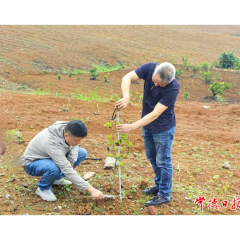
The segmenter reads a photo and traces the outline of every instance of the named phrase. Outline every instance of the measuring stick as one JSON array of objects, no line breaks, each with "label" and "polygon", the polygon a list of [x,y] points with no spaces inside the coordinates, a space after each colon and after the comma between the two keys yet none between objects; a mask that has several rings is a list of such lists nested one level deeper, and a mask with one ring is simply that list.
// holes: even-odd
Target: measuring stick
[{"label": "measuring stick", "polygon": [[[120,197],[120,201],[122,201],[121,192],[121,174],[120,165],[119,167],[119,183]],[[118,131],[118,140],[120,140],[120,134]],[[118,146],[118,152],[120,155],[120,146]],[[119,110],[118,112],[118,123],[119,121]]]}]

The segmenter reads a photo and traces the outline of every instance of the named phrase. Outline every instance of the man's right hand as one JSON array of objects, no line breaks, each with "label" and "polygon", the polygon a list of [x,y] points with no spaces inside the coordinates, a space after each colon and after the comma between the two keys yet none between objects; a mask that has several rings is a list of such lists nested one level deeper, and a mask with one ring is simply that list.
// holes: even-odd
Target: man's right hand
[{"label": "man's right hand", "polygon": [[127,107],[129,104],[129,97],[125,97],[116,102],[115,106],[118,107],[117,110],[120,111],[126,108],[127,108]]},{"label": "man's right hand", "polygon": [[90,187],[86,190],[91,193],[92,197],[96,200],[102,200],[104,197],[103,193],[100,191],[96,189],[91,186],[88,186]]}]

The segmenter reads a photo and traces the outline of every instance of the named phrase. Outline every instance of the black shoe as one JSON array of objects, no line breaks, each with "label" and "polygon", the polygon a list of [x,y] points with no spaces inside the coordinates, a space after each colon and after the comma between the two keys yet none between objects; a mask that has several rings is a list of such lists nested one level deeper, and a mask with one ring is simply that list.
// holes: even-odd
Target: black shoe
[{"label": "black shoe", "polygon": [[141,192],[143,192],[143,194],[150,195],[155,195],[156,196],[157,195],[159,190],[158,191],[158,187],[157,189],[154,185],[154,187],[145,189]]},{"label": "black shoe", "polygon": [[164,199],[164,198],[160,196],[157,196],[152,199],[146,202],[146,206],[159,206],[159,205],[168,203],[171,201]]}]

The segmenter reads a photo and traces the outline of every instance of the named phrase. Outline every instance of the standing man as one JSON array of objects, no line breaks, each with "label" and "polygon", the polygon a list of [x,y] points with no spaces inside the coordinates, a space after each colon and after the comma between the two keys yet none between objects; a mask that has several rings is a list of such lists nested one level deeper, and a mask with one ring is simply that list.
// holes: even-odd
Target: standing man
[{"label": "standing man", "polygon": [[[57,199],[51,190],[53,184],[62,185],[70,184],[74,183],[79,190],[90,192],[93,198],[99,201],[105,197],[102,192],[92,187],[89,183],[82,179],[74,169],[77,166],[87,157],[87,152],[84,148],[79,148],[79,145],[83,139],[87,136],[88,129],[82,121],[76,120],[69,122],[58,121],[49,127],[39,133],[31,140],[19,162],[20,164],[29,175],[34,176],[42,176],[42,177],[38,184],[38,188],[36,192],[43,200],[50,201],[56,201]],[[65,175],[69,180],[64,180]]]},{"label": "standing man", "polygon": [[123,77],[121,86],[123,95],[123,98],[116,102],[119,111],[127,108],[130,98],[130,94],[129,94],[131,82],[141,79],[145,80],[144,89],[143,104],[142,115],[141,119],[131,124],[121,124],[116,126],[118,133],[126,133],[141,127],[143,136],[147,159],[149,160],[155,173],[155,186],[144,190],[143,193],[149,195],[151,194],[157,196],[145,203],[148,206],[156,206],[170,202],[171,194],[173,170],[171,156],[171,148],[176,126],[174,108],[176,100],[180,87],[178,82],[175,78],[175,67],[170,63],[166,62],[161,64],[152,62],[144,64],[135,70],[130,72]]}]

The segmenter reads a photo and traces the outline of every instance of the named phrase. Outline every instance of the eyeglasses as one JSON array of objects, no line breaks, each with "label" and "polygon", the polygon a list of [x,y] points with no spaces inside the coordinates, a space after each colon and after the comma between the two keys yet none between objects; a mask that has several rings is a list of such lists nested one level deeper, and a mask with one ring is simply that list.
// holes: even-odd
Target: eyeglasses
[{"label": "eyeglasses", "polygon": [[116,111],[118,107],[117,106],[114,110],[113,114],[112,115],[112,120],[115,120],[116,116]]}]

